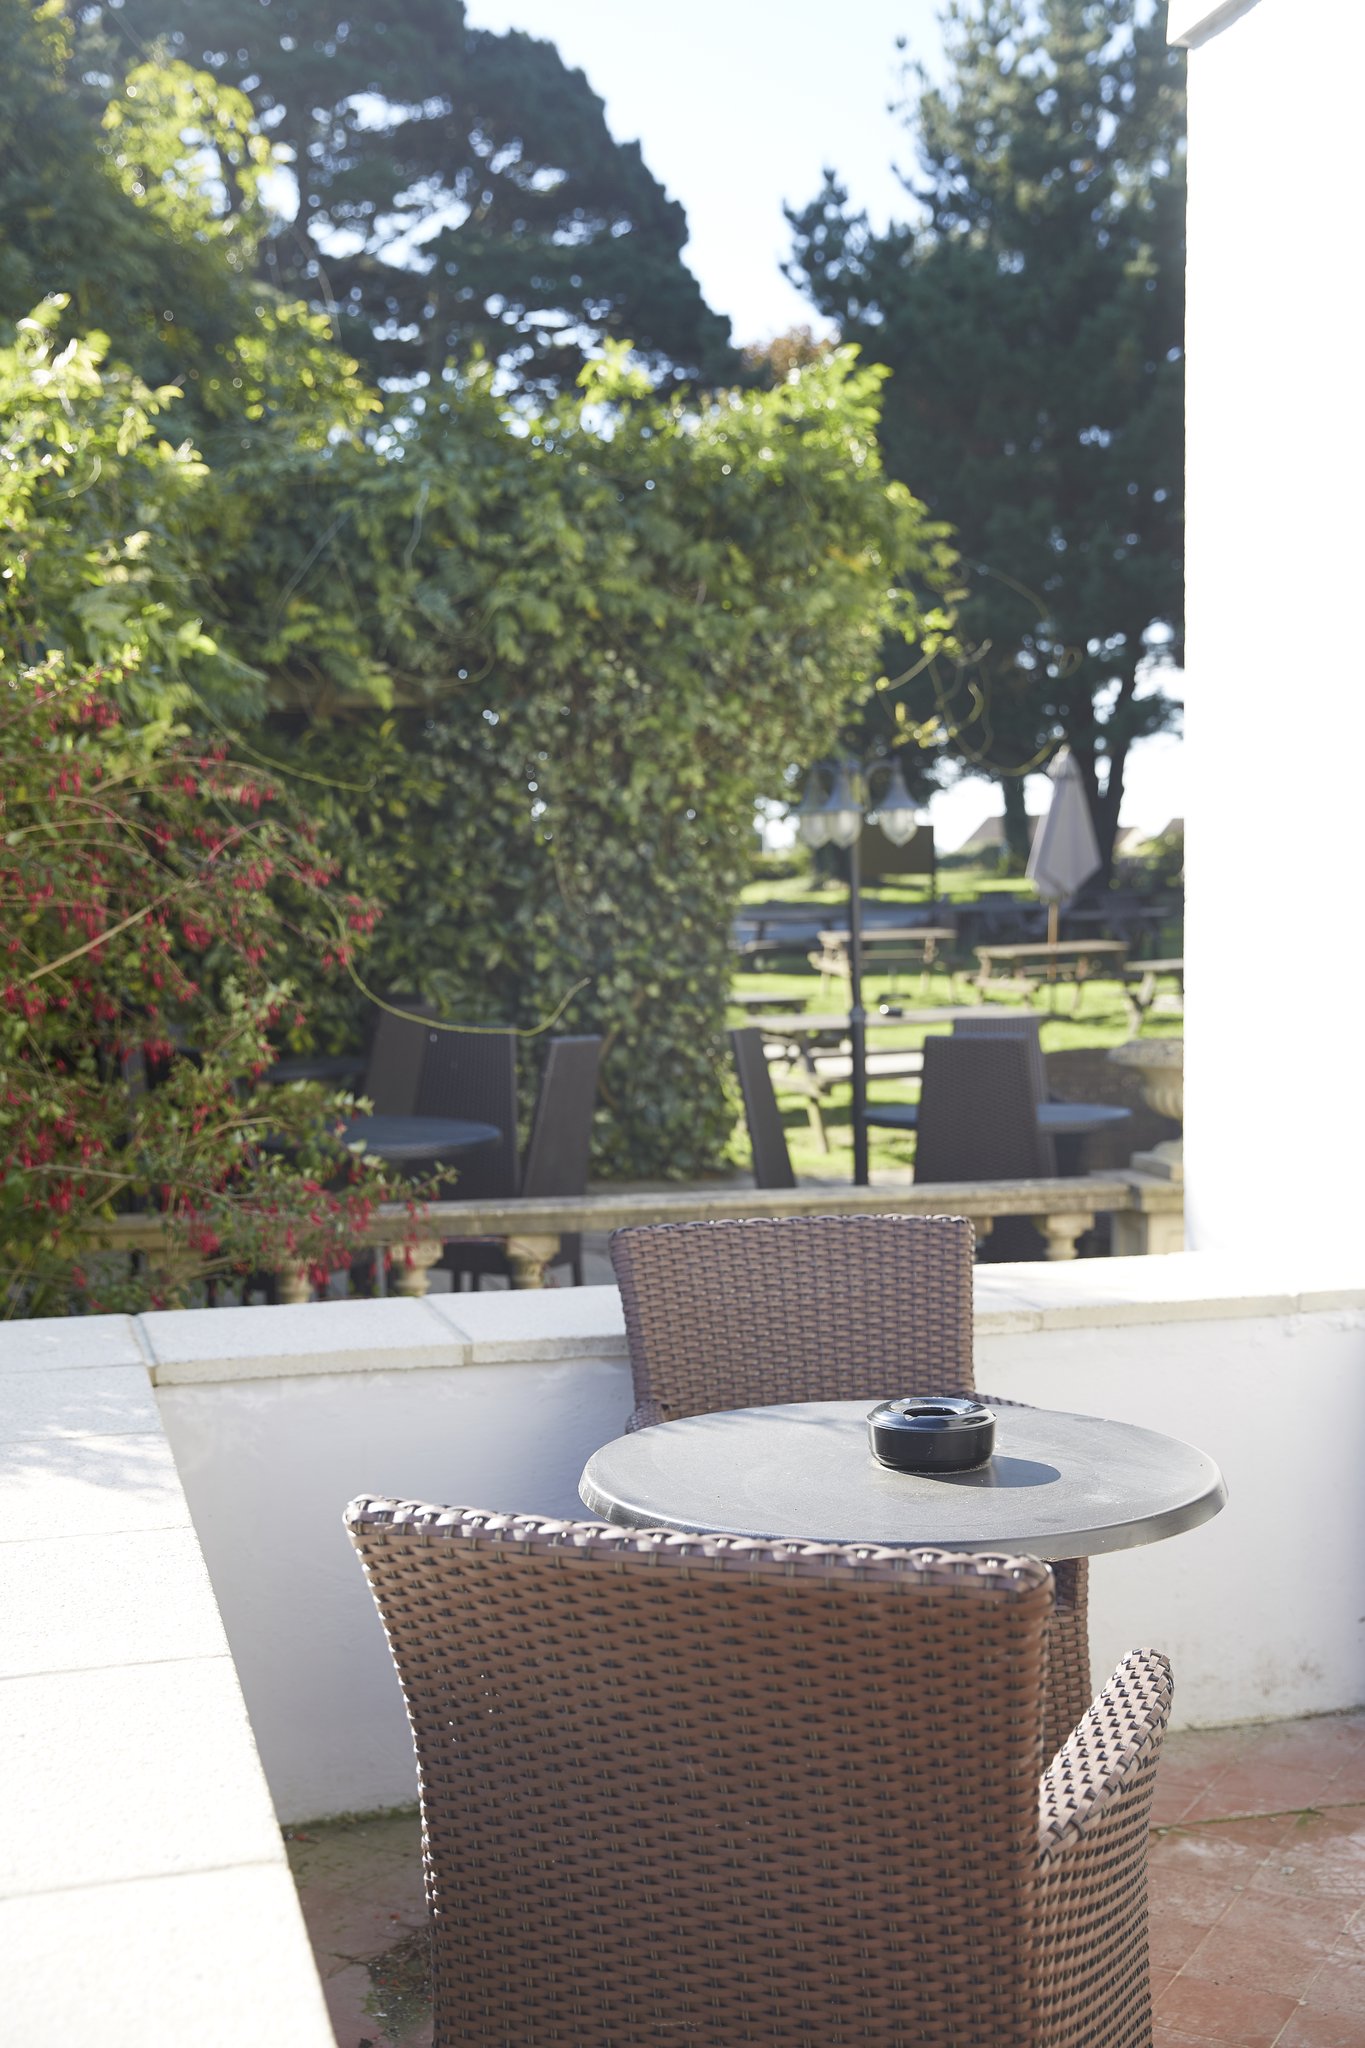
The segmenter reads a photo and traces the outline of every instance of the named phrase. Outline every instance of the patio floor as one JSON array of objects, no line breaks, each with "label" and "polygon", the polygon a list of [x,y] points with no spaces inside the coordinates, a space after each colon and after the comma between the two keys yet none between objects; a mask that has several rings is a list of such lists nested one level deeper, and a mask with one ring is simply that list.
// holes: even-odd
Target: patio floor
[{"label": "patio floor", "polygon": [[[1177,1734],[1169,1738],[1159,1778],[1151,1861],[1152,1955],[1157,2048],[1365,2048],[1365,1711],[1347,1715]],[[416,1817],[404,1814],[286,1830],[289,1852],[340,2048],[429,2048],[431,2029],[426,1983],[424,1917]]]}]

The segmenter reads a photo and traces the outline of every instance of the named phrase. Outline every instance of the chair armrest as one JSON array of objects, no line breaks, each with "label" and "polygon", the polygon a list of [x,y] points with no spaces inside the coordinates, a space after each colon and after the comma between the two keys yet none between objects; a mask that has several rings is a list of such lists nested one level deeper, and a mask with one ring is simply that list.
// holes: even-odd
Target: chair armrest
[{"label": "chair armrest", "polygon": [[1139,1829],[1144,1845],[1157,1759],[1170,1712],[1173,1686],[1168,1661],[1159,1653],[1143,1650],[1128,1654],[1045,1770],[1039,1789],[1039,1859],[1041,1867],[1057,1864],[1083,1850],[1088,1841],[1108,1833],[1116,1820]]},{"label": "chair armrest", "polygon": [[646,1401],[637,1406],[631,1415],[626,1425],[626,1433],[631,1433],[661,1423],[665,1419],[660,1403],[653,1401]]}]

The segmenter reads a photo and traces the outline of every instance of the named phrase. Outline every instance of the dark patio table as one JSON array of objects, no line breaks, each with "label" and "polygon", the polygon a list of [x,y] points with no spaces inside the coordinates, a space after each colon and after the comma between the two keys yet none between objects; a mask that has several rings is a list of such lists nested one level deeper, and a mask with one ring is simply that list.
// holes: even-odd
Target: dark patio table
[{"label": "dark patio table", "polygon": [[866,1420],[872,1402],[861,1401],[794,1404],[712,1413],[654,1426],[617,1439],[592,1454],[582,1476],[579,1494],[590,1511],[619,1526],[780,1540],[1022,1552],[1051,1561],[1101,1554],[1157,1541],[1193,1528],[1213,1517],[1226,1501],[1226,1488],[1214,1460],[1187,1443],[1137,1426],[1074,1413],[1005,1405],[996,1408],[996,1456],[980,1471],[927,1476],[886,1469],[870,1454]]},{"label": "dark patio table", "polygon": [[261,1075],[262,1084],[270,1086],[278,1086],[300,1081],[339,1082],[358,1079],[363,1075],[366,1062],[361,1054],[330,1056],[292,1056],[278,1060]]},{"label": "dark patio table", "polygon": [[498,1140],[502,1134],[495,1125],[471,1120],[408,1116],[375,1115],[352,1118],[346,1128],[346,1143],[363,1142],[366,1152],[393,1164],[439,1163]]}]

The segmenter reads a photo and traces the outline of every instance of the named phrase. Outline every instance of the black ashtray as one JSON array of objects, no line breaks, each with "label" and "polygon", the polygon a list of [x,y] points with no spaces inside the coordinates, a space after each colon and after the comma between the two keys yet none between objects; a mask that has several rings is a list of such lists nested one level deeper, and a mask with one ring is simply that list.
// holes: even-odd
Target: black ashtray
[{"label": "black ashtray", "polygon": [[988,1463],[994,1450],[995,1416],[985,1405],[965,1397],[929,1396],[884,1401],[868,1413],[869,1442],[874,1457],[883,1465],[900,1471],[929,1474],[974,1470]]}]

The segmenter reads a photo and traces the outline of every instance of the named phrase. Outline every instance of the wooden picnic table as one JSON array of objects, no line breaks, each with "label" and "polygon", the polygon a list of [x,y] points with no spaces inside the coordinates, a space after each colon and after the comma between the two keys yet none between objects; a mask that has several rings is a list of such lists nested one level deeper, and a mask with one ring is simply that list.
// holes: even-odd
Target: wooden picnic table
[{"label": "wooden picnic table", "polygon": [[[1183,1011],[1184,985],[1184,961],[1183,957],[1139,961],[1128,966],[1123,971],[1125,1003],[1128,1007],[1131,1027],[1136,1036],[1147,1013],[1152,1008]],[[1179,992],[1157,990],[1160,979],[1174,979]]]},{"label": "wooden picnic table", "polygon": [[1097,939],[978,946],[974,949],[979,965],[976,981],[983,994],[1031,992],[1038,986],[1062,981],[1072,983],[1075,993],[1072,1006],[1079,1001],[1080,986],[1087,980],[1104,975],[1122,979],[1129,949],[1126,941]]},{"label": "wooden picnic table", "polygon": [[[957,937],[955,928],[927,925],[901,926],[865,925],[861,944],[863,971],[895,972],[902,967],[916,967],[925,975],[938,958],[940,948],[951,945]],[[809,963],[821,974],[822,981],[831,976],[848,979],[850,968],[849,957],[850,935],[846,929],[826,929],[818,933],[819,949],[808,954]]]}]

